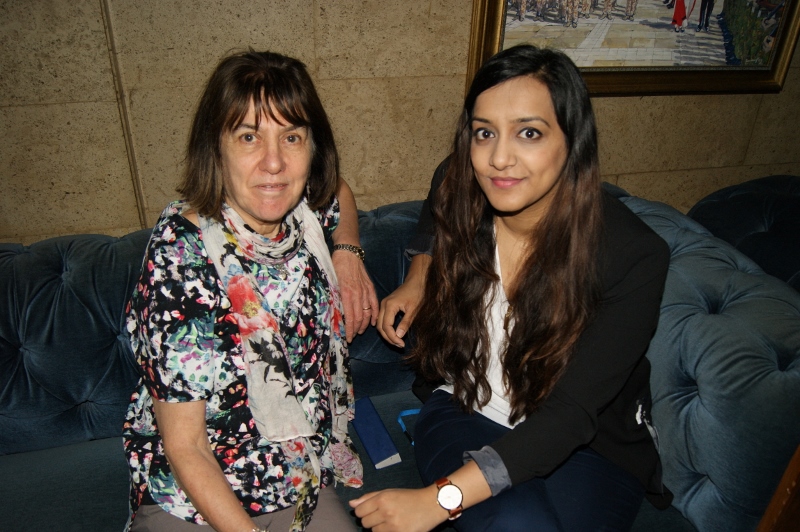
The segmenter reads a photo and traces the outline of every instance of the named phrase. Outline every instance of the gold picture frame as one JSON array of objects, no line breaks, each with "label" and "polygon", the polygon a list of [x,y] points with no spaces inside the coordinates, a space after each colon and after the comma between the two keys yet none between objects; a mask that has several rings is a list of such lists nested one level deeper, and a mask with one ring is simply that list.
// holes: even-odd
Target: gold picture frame
[{"label": "gold picture frame", "polygon": [[[785,0],[785,5],[776,36],[769,66],[673,67],[629,67],[605,68],[583,67],[581,71],[592,96],[612,96],[690,94],[755,93],[779,92],[785,80],[800,31],[800,0]],[[473,6],[467,78],[468,86],[479,67],[486,59],[503,49],[504,31],[506,19],[507,0],[473,0]]]}]

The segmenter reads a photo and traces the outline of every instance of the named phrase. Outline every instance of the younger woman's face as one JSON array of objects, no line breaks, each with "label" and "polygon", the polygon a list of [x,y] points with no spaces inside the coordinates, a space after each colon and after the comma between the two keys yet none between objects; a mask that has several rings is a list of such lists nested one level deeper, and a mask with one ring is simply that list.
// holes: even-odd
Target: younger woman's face
[{"label": "younger woman's face", "polygon": [[477,181],[493,208],[499,213],[535,224],[542,218],[550,203],[566,162],[568,151],[565,136],[559,126],[548,87],[533,77],[523,76],[508,80],[481,93],[475,101],[472,123],[471,160]]}]

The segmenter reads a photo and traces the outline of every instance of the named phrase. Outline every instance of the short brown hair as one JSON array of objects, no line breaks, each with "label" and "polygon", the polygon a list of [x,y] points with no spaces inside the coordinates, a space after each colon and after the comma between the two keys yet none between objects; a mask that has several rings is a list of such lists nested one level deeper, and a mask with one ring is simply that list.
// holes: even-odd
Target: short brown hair
[{"label": "short brown hair", "polygon": [[200,215],[219,219],[225,195],[221,159],[221,135],[233,130],[243,122],[252,100],[255,110],[257,127],[263,114],[275,119],[276,110],[292,125],[308,127],[311,132],[312,156],[306,194],[310,208],[317,209],[329,203],[338,186],[339,162],[331,126],[305,65],[299,60],[271,52],[256,52],[252,50],[236,53],[222,59],[207,82],[194,117],[185,158],[185,171],[177,190]]}]

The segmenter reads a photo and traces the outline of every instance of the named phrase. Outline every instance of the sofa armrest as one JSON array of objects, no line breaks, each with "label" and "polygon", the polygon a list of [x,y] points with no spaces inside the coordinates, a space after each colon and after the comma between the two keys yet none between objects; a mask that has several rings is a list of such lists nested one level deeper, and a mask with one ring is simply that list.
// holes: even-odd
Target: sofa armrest
[{"label": "sofa armrest", "polygon": [[757,532],[792,532],[796,530],[800,519],[800,448],[799,445],[781,480],[759,525]]},{"label": "sofa armrest", "polygon": [[667,241],[672,252],[658,326],[647,353],[652,369],[653,419],[659,433],[665,485],[676,495],[673,504],[700,530],[754,531],[800,439],[800,313],[800,294],[761,270],[757,264],[725,242],[710,235],[704,227],[670,207],[631,196],[621,200]]}]

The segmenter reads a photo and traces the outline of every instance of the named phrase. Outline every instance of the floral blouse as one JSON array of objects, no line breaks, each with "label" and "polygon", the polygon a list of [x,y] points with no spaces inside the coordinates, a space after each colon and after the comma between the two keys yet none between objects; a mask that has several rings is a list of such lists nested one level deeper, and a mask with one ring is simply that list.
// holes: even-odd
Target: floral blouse
[{"label": "floral blouse", "polygon": [[[167,461],[154,416],[153,401],[181,402],[205,400],[208,438],[219,465],[245,510],[254,516],[294,506],[298,500],[297,481],[289,476],[281,446],[260,436],[248,406],[247,384],[239,329],[213,264],[207,254],[199,229],[180,214],[188,205],[174,201],[164,210],[155,227],[148,246],[141,277],[127,307],[127,328],[142,375],[128,409],[122,435],[131,476],[131,510],[134,514],[142,502],[155,502],[172,515],[200,525],[205,522],[176,482]],[[275,316],[289,352],[299,400],[310,395],[317,405],[316,416],[309,420],[317,433],[309,439],[321,462],[323,487],[334,482],[329,446],[332,419],[328,402],[330,382],[323,378],[322,362],[327,354],[331,331],[321,330],[315,319],[328,300],[320,265],[302,244],[299,252],[281,267],[248,263]],[[338,200],[334,200],[327,210],[316,213],[327,237],[339,222]],[[342,323],[334,334],[345,335]]]}]

